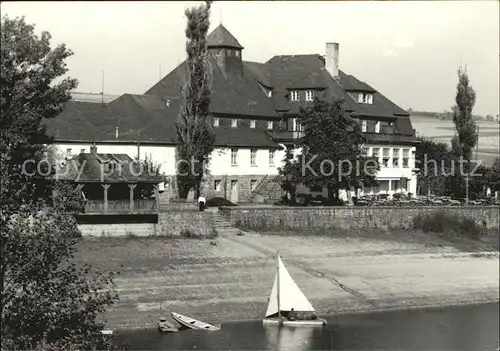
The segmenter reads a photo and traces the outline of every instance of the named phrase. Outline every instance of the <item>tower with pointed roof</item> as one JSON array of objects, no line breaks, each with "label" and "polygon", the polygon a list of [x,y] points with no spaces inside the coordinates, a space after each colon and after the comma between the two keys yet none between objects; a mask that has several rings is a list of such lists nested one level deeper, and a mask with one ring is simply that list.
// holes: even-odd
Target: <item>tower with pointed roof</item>
[{"label": "tower with pointed roof", "polygon": [[207,37],[207,46],[210,53],[213,54],[216,59],[218,64],[225,73],[243,74],[242,52],[243,48],[236,38],[221,24],[211,32]]}]

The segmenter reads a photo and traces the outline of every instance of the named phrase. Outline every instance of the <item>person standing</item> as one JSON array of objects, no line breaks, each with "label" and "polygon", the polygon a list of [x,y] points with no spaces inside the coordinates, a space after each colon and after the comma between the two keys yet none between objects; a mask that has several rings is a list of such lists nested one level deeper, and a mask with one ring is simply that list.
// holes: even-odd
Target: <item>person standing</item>
[{"label": "person standing", "polygon": [[199,211],[204,211],[205,206],[206,202],[206,200],[204,196],[202,195],[204,194],[200,194],[199,199],[198,197]]}]

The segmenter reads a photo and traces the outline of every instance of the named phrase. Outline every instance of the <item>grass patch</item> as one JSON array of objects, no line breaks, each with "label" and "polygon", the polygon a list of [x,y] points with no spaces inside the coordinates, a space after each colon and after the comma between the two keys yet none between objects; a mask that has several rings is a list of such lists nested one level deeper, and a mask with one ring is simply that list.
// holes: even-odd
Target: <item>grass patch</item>
[{"label": "grass patch", "polygon": [[181,237],[189,239],[214,239],[218,237],[218,233],[214,227],[213,226],[211,232],[207,234],[203,234],[192,230],[190,229],[182,229],[180,233]]},{"label": "grass patch", "polygon": [[420,214],[413,219],[413,228],[422,230],[424,232],[429,233],[435,233],[447,236],[471,239],[476,240],[480,238],[483,233],[483,229],[473,219],[455,214],[451,214],[444,211],[438,211],[431,214]]}]

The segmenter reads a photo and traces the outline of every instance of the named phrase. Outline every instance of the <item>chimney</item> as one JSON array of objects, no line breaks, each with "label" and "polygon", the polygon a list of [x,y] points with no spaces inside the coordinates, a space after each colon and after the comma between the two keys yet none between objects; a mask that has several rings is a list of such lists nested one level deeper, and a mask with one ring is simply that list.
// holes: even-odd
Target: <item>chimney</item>
[{"label": "chimney", "polygon": [[92,154],[96,154],[97,152],[97,147],[95,143],[90,147],[90,151]]},{"label": "chimney", "polygon": [[327,70],[333,78],[338,78],[339,76],[339,44],[337,43],[326,43],[326,68]]},{"label": "chimney", "polygon": [[116,126],[115,133],[115,138],[118,139],[119,135],[119,130],[118,126]]}]

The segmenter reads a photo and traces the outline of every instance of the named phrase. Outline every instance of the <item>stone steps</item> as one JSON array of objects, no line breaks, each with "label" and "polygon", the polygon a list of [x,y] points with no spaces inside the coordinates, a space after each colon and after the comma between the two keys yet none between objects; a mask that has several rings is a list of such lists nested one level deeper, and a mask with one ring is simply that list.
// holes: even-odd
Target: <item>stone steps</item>
[{"label": "stone steps", "polygon": [[217,212],[219,211],[212,210],[213,218],[213,223],[216,230],[220,236],[228,236],[237,235],[241,232],[240,231],[239,229],[233,227],[230,222],[221,215]]}]

